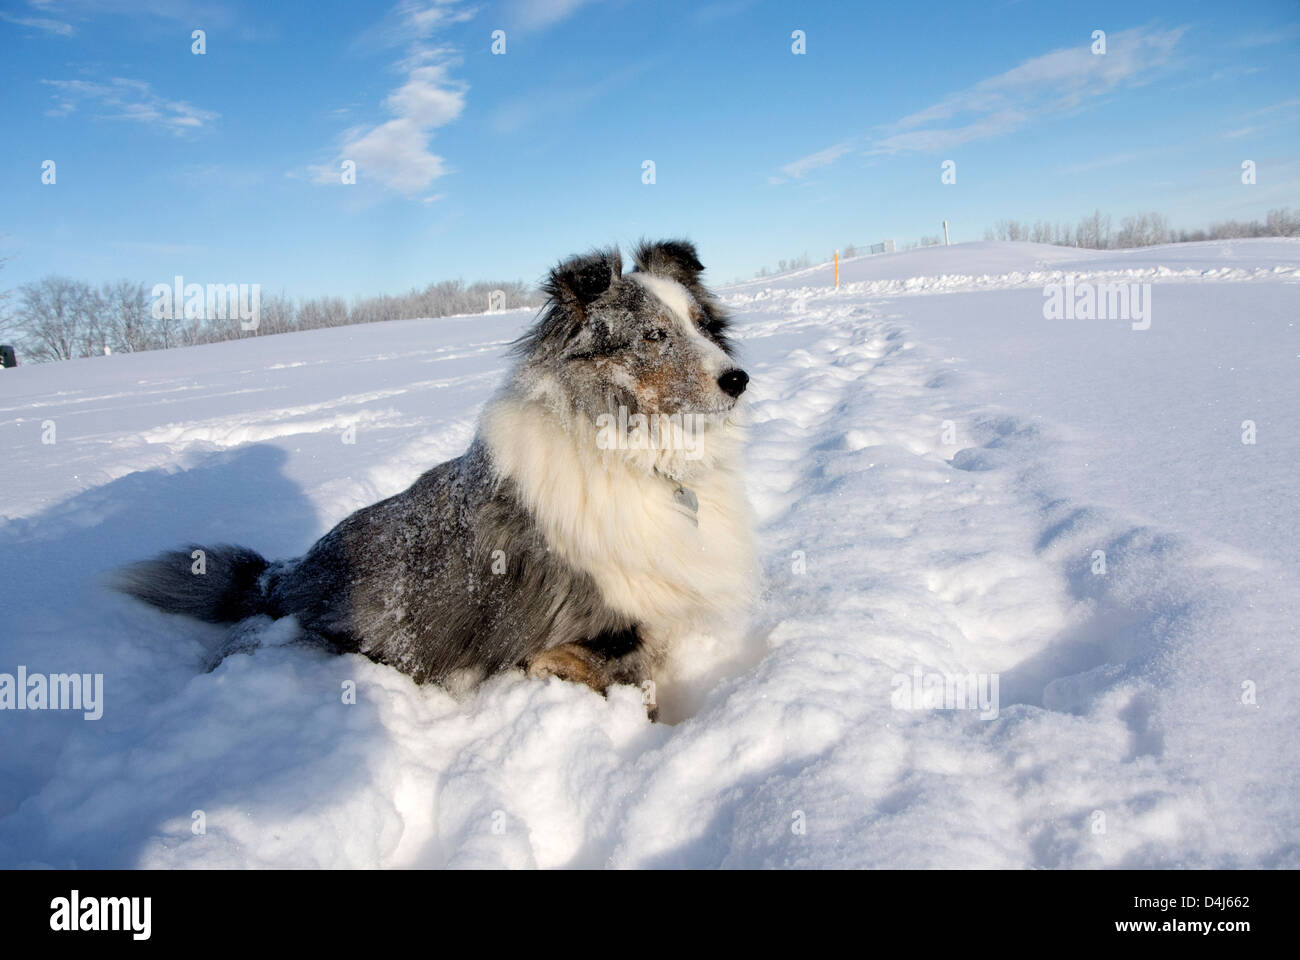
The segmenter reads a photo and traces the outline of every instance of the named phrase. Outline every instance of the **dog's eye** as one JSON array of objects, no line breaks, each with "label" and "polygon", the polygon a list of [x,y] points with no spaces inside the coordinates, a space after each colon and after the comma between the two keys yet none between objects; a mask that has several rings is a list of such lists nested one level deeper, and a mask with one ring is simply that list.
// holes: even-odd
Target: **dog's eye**
[{"label": "dog's eye", "polygon": [[644,337],[645,341],[659,341],[665,339],[666,333],[660,329],[650,329],[645,332]]}]

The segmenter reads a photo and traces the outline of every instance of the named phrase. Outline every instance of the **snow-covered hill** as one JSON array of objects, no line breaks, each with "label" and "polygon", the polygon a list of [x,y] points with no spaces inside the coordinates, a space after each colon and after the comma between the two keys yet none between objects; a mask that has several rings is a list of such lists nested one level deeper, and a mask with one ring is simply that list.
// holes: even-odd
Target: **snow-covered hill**
[{"label": "snow-covered hill", "polygon": [[[528,313],[377,324],[156,353],[22,367],[0,373],[0,671],[103,673],[103,719],[56,712],[0,711],[0,865],[111,866],[1300,866],[1298,543],[1300,241],[1234,241],[1101,253],[1024,244],[968,244],[845,261],[837,291],[826,266],[727,289],[752,390],[751,496],[759,514],[766,587],[743,643],[699,639],[661,695],[666,723],[648,724],[638,696],[502,675],[464,702],[358,657],[336,658],[277,642],[202,674],[202,652],[219,631],[145,609],[98,587],[102,571],[189,540],[239,541],[270,556],[295,555],[351,510],[401,489],[426,467],[462,451]],[[1150,329],[1123,320],[1044,319],[1045,285],[1150,282]],[[996,710],[901,709],[900,692],[916,677],[998,679]]]}]

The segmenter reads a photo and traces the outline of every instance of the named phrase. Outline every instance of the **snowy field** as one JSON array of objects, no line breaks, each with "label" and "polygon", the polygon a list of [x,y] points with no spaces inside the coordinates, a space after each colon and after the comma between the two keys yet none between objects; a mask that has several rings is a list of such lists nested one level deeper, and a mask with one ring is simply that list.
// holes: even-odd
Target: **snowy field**
[{"label": "snowy field", "polygon": [[[203,673],[199,664],[222,630],[170,617],[101,589],[104,571],[191,540],[241,542],[272,558],[297,555],[350,511],[401,490],[426,468],[463,450],[528,313],[376,324],[153,353],[19,367],[0,374],[0,672],[104,674],[103,718],[48,711],[0,712],[0,866],[283,867],[1176,867],[1300,867],[1300,563],[1300,335],[1300,241],[1250,239],[1102,253],[1010,242],[965,244],[845,261],[838,292],[826,266],[724,289],[751,382],[751,496],[760,520],[764,596],[740,642],[700,637],[660,690],[665,723],[649,724],[637,695],[502,674],[465,701],[359,657],[335,658],[264,635],[264,648]],[[1122,319],[1045,319],[1044,287],[1073,282],[1150,284],[1149,330]],[[900,709],[900,679],[997,676],[995,710]],[[356,704],[343,703],[344,682],[356,682]]]}]

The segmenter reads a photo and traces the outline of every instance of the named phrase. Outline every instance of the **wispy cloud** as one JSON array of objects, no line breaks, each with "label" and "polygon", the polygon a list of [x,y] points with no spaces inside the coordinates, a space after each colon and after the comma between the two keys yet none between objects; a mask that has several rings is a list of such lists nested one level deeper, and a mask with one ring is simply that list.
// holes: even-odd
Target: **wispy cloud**
[{"label": "wispy cloud", "polygon": [[593,3],[598,0],[511,0],[504,9],[505,22],[515,28],[526,32],[543,29],[569,17],[580,9]]},{"label": "wispy cloud", "polygon": [[590,103],[628,85],[654,68],[660,62],[656,57],[627,64],[608,76],[580,83],[562,84],[529,90],[527,94],[499,105],[491,113],[491,127],[499,133],[513,133],[553,118],[572,117]]},{"label": "wispy cloud", "polygon": [[362,37],[361,45],[371,47],[405,47],[405,56],[394,65],[395,70],[406,75],[404,82],[387,96],[383,105],[392,118],[380,123],[353,127],[342,134],[334,163],[310,166],[311,179],[318,184],[339,184],[342,160],[355,162],[359,178],[371,178],[389,189],[408,195],[418,194],[449,171],[445,159],[430,149],[434,131],[458,118],[464,110],[469,85],[451,75],[461,61],[454,49],[430,43],[434,35],[449,26],[472,18],[475,10],[457,5],[457,0],[437,0],[428,4],[406,0],[390,10],[383,20]]},{"label": "wispy cloud", "polygon": [[1008,71],[950,95],[935,104],[898,121],[887,136],[873,143],[871,153],[893,153],[912,150],[933,151],[1017,130],[1035,119],[1074,111],[1121,88],[1141,85],[1169,64],[1185,27],[1162,31],[1138,27],[1109,35],[1106,54],[1093,54],[1088,44],[1060,49],[1026,61]]},{"label": "wispy cloud", "polygon": [[195,107],[186,101],[170,100],[156,94],[147,82],[125,78],[113,78],[105,83],[76,80],[41,80],[54,89],[55,106],[45,112],[50,116],[59,117],[74,113],[85,103],[91,103],[104,112],[96,113],[96,119],[120,119],[138,122],[180,135],[195,131],[219,118],[219,113]]},{"label": "wispy cloud", "polygon": [[[215,0],[27,0],[27,4],[36,19],[48,19],[72,30],[72,21],[80,24],[103,17],[123,16],[144,23],[161,21],[175,23],[192,24],[209,28],[230,26],[237,16],[230,4]],[[5,19],[23,22],[8,15],[0,14]],[[53,32],[65,33],[61,28]]]},{"label": "wispy cloud", "polygon": [[1077,111],[1118,90],[1145,84],[1173,63],[1175,49],[1186,28],[1163,30],[1136,28],[1109,35],[1106,54],[1093,54],[1088,44],[1059,49],[1025,61],[1012,69],[951,94],[925,108],[881,128],[873,135],[860,135],[780,168],[785,177],[772,177],[772,182],[800,178],[815,169],[827,166],[860,146],[867,155],[947,151],[963,144],[1009,134],[1043,118]]},{"label": "wispy cloud", "polygon": [[1300,98],[1293,98],[1269,105],[1250,112],[1246,116],[1256,116],[1281,111],[1291,111],[1300,108]]},{"label": "wispy cloud", "polygon": [[708,25],[737,15],[744,12],[753,4],[754,0],[717,0],[716,2],[707,3],[695,9],[691,15],[692,19],[700,25]]},{"label": "wispy cloud", "polygon": [[14,24],[58,36],[73,36],[75,29],[72,24],[51,18],[15,16],[8,13],[0,12],[0,18]]},{"label": "wispy cloud", "polygon": [[797,179],[801,178],[810,171],[831,165],[837,160],[854,149],[852,142],[845,142],[827,148],[784,165],[780,169],[781,176],[770,177],[769,182],[776,184],[783,183],[787,179]]},{"label": "wispy cloud", "polygon": [[1292,98],[1244,113],[1240,119],[1255,118],[1264,118],[1245,126],[1227,131],[1223,135],[1224,139],[1239,139],[1257,133],[1263,132],[1294,121],[1294,115],[1300,107],[1300,98]]},{"label": "wispy cloud", "polygon": [[1254,33],[1241,36],[1232,41],[1232,46],[1245,49],[1254,48],[1291,41],[1300,36],[1300,23],[1292,23],[1280,26],[1268,32]]},{"label": "wispy cloud", "polygon": [[[903,130],[872,142],[867,152],[871,154],[893,154],[905,152],[937,152],[949,150],[967,143],[1010,133],[1025,126],[1033,116],[1026,110],[1009,107],[994,113],[975,117],[966,123],[947,127],[933,127],[911,130]],[[900,128],[909,125],[906,120],[899,123]]]},{"label": "wispy cloud", "polygon": [[460,0],[402,0],[386,12],[380,20],[359,34],[353,44],[354,49],[366,53],[375,53],[405,48],[418,53],[435,34],[457,23],[467,22],[476,15],[477,9],[463,5]]},{"label": "wispy cloud", "polygon": [[1060,168],[1057,173],[1068,176],[1074,176],[1094,170],[1123,165],[1131,162],[1143,156],[1143,152],[1122,152],[1108,155],[1088,161],[1068,165]]}]

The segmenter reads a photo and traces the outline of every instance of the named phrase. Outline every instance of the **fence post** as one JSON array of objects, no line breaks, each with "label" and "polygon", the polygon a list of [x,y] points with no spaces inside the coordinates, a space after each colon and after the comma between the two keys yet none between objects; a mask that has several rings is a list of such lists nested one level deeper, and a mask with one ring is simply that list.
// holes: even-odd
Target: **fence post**
[{"label": "fence post", "polygon": [[837,289],[839,285],[839,281],[838,250],[835,250],[834,255],[834,284]]},{"label": "fence post", "polygon": [[949,244],[949,240],[948,223],[946,219],[943,222],[944,238],[945,246]]}]

